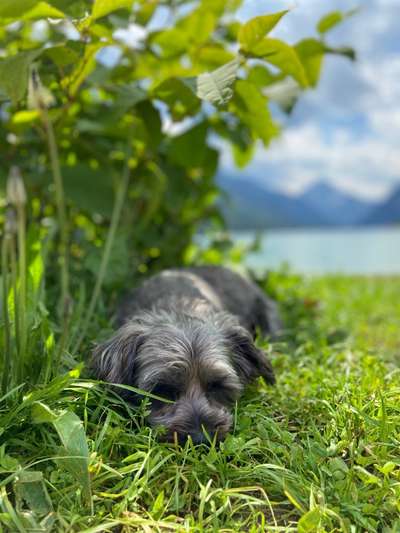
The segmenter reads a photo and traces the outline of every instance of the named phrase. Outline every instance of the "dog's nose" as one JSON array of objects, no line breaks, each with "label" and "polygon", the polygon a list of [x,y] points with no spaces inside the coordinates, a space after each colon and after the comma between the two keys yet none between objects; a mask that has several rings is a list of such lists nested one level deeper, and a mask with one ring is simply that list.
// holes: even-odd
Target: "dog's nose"
[{"label": "dog's nose", "polygon": [[194,444],[201,444],[205,442],[206,442],[206,437],[202,431],[198,431],[190,433],[190,436]]}]

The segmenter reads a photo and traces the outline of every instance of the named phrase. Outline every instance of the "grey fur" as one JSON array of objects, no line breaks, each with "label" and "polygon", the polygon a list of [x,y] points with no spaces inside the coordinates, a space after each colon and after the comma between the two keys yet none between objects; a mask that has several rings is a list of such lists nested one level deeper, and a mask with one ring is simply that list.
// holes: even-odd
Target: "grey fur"
[{"label": "grey fur", "polygon": [[211,436],[223,438],[231,426],[232,419],[229,410],[240,395],[245,385],[261,375],[271,385],[275,380],[271,365],[265,354],[254,345],[254,335],[257,328],[264,334],[275,336],[279,331],[280,323],[275,304],[255,285],[241,276],[221,267],[199,267],[187,269],[168,270],[150,278],[133,292],[119,309],[118,316],[121,327],[112,338],[96,348],[93,355],[93,368],[98,378],[111,383],[128,384],[171,400],[173,404],[153,401],[149,421],[152,426],[166,426],[168,439],[174,438],[174,434],[184,440],[189,434],[196,443],[204,440],[204,430]]}]

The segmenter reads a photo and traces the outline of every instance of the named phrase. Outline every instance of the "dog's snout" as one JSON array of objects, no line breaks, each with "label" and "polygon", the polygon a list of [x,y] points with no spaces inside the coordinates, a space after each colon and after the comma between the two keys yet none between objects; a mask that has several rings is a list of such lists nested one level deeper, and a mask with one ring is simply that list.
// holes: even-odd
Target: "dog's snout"
[{"label": "dog's snout", "polygon": [[190,432],[190,436],[194,444],[201,444],[205,442],[206,442],[206,438],[205,434],[201,431]]},{"label": "dog's snout", "polygon": [[195,394],[191,393],[183,396],[172,405],[162,409],[162,411],[154,410],[150,417],[150,421],[153,426],[164,426],[167,430],[166,439],[173,442],[177,439],[182,444],[190,437],[195,444],[206,443],[215,439],[219,441],[224,439],[231,426],[232,421],[232,417],[225,407],[209,400],[205,394]]},{"label": "dog's snout", "polygon": [[206,398],[200,397],[201,398],[191,400],[191,412],[188,418],[190,421],[190,428],[188,432],[195,444],[203,443],[212,440],[216,437],[219,440],[223,439],[229,429],[231,420],[230,415],[223,409],[216,406],[212,406]]},{"label": "dog's snout", "polygon": [[190,434],[194,443],[200,443],[205,441],[206,435],[211,438],[214,436],[216,429],[215,417],[211,415],[213,414],[206,405],[208,409],[204,409],[204,406],[193,404],[193,412],[191,420],[192,422],[193,428],[190,432]]}]

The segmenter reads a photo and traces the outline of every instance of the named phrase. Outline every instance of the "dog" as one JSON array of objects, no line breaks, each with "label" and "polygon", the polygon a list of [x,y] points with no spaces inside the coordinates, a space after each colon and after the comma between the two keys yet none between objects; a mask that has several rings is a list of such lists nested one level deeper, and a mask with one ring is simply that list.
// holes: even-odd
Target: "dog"
[{"label": "dog", "polygon": [[[254,340],[258,330],[263,336],[276,337],[281,329],[281,323],[275,302],[268,298],[258,286],[227,268],[214,265],[166,270],[149,278],[126,298],[117,312],[117,322],[120,326],[113,337],[95,348],[92,359],[92,367],[97,378],[110,383],[131,385],[169,401],[153,399],[150,406],[149,424],[154,427],[164,426],[166,440],[183,442],[190,436],[193,442],[198,444],[210,439],[223,440],[232,425],[231,409],[247,384],[261,376],[270,384],[276,383],[273,369],[266,354],[255,345]],[[135,400],[134,396],[128,394],[128,399]]]}]

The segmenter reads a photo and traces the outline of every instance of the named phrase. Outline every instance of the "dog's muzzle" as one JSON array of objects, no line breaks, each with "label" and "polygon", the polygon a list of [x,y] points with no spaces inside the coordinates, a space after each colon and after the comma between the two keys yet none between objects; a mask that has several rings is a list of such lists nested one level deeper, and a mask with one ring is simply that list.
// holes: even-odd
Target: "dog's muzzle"
[{"label": "dog's muzzle", "polygon": [[189,436],[195,444],[198,444],[211,441],[215,438],[217,440],[223,440],[230,428],[232,423],[232,415],[222,406],[213,404],[205,397],[198,397],[200,398],[182,399],[178,400],[174,405],[165,406],[158,411],[153,412],[149,418],[150,424],[154,427],[161,426],[165,427],[167,431],[165,437],[166,440],[173,441],[177,438],[180,443],[184,443]]}]

